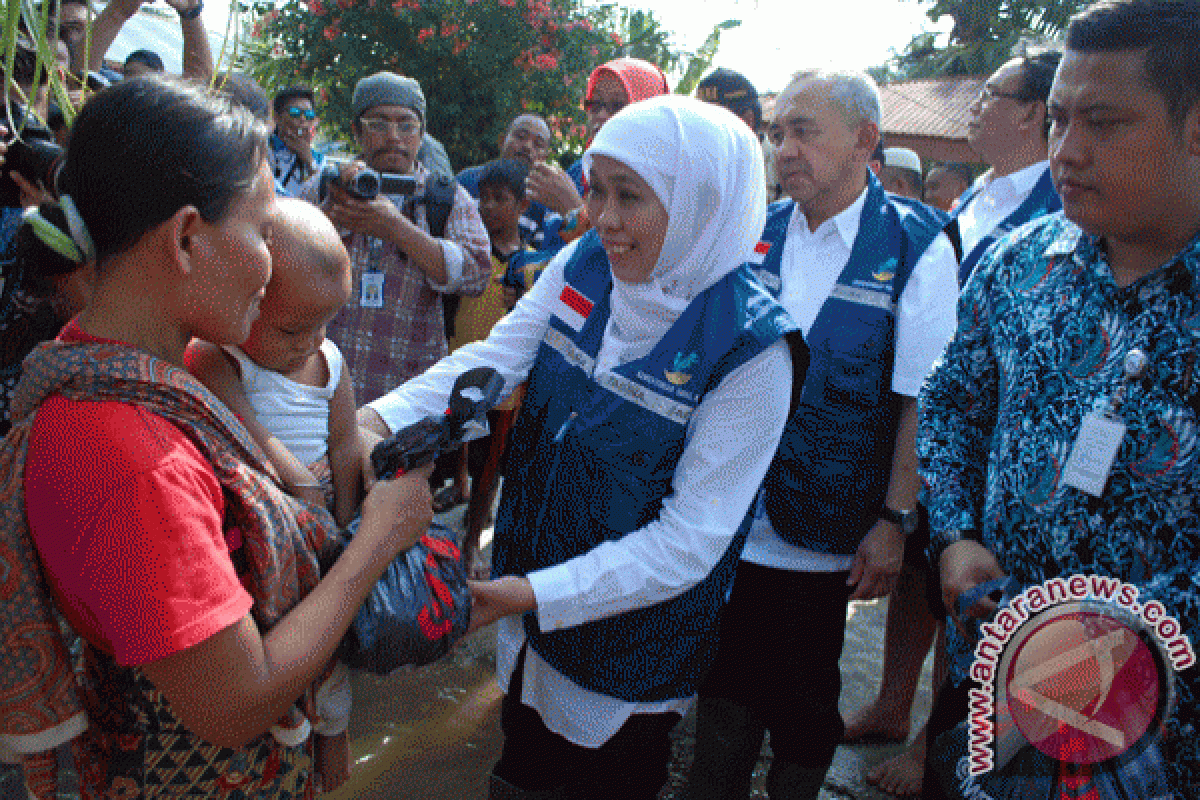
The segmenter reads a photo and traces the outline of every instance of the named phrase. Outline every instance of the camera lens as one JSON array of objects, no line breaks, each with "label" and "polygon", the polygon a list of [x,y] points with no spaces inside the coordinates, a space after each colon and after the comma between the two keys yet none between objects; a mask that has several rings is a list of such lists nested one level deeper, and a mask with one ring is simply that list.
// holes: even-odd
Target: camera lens
[{"label": "camera lens", "polygon": [[354,192],[364,199],[372,199],[379,194],[379,175],[372,170],[364,169],[357,174],[354,179]]}]

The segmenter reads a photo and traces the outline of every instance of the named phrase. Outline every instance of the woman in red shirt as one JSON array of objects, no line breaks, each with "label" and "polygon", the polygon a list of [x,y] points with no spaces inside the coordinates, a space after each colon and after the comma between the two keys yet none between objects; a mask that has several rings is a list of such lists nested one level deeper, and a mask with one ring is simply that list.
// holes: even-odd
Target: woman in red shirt
[{"label": "woman in red shirt", "polygon": [[[198,88],[139,78],[96,94],[77,118],[59,182],[62,198],[27,221],[35,240],[94,268],[91,302],[57,339],[33,351],[13,400],[13,430],[0,448],[0,672],[0,743],[25,755],[27,777],[44,793],[51,786],[39,772],[57,745],[74,737],[84,796],[136,797],[183,794],[290,798],[312,796],[315,783],[306,746],[287,746],[267,732],[280,720],[313,713],[313,695],[356,611],[388,562],[418,539],[432,517],[425,476],[413,475],[377,484],[364,503],[362,528],[324,576],[318,562],[336,551],[331,517],[284,494],[261,453],[235,416],[182,369],[183,350],[193,336],[234,345],[246,338],[270,273],[269,220],[275,202],[264,125]],[[83,679],[74,673],[55,619],[55,608],[84,639]]]}]

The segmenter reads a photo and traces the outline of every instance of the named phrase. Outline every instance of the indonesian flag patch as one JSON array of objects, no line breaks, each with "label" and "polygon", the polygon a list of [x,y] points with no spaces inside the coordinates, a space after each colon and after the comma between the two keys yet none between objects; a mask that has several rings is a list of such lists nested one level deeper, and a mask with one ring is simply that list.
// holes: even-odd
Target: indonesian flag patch
[{"label": "indonesian flag patch", "polygon": [[593,308],[594,303],[569,284],[564,286],[560,296],[558,305],[554,313],[569,327],[577,333],[581,330]]},{"label": "indonesian flag patch", "polygon": [[757,265],[762,265],[771,247],[771,243],[767,241],[760,241],[755,246],[752,254],[750,258],[750,263]]}]

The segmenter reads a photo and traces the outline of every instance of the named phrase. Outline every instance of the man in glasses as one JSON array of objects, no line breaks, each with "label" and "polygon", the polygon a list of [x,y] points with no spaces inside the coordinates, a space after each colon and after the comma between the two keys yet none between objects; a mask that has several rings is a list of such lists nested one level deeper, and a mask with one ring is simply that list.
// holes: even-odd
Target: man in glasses
[{"label": "man in glasses", "polygon": [[[491,275],[491,244],[473,199],[453,179],[432,173],[418,160],[426,122],[426,100],[418,81],[389,72],[380,72],[359,81],[352,94],[353,126],[362,159],[341,169],[344,180],[363,168],[415,178],[413,193],[360,198],[334,183],[320,205],[343,233],[353,263],[355,286],[350,301],[328,327],[328,336],[341,347],[351,374],[358,404],[368,403],[425,370],[448,352],[441,295],[451,294],[480,295]],[[319,202],[319,175],[308,180],[299,195],[310,202]]]},{"label": "man in glasses", "polygon": [[990,168],[959,201],[947,232],[960,254],[960,283],[966,282],[979,258],[996,239],[1036,216],[1057,210],[1062,207],[1052,183],[1047,158],[1047,126],[1046,102],[1061,54],[1051,49],[1012,58],[989,77],[969,111],[968,144]]},{"label": "man in glasses", "polygon": [[288,195],[295,195],[303,184],[316,172],[320,170],[323,160],[322,154],[313,151],[312,146],[318,122],[313,91],[307,86],[290,86],[277,92],[273,100],[275,129],[270,139],[270,152],[269,156],[277,183]]}]

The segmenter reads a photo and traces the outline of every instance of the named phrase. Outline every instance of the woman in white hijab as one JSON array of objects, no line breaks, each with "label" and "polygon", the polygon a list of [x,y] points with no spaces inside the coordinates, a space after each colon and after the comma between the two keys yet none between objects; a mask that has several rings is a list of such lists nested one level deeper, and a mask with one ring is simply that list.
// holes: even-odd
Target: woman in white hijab
[{"label": "woman in white hijab", "polygon": [[669,731],[685,712],[713,653],[717,619],[744,536],[743,519],[776,449],[788,411],[793,370],[783,335],[795,327],[746,269],[765,221],[763,168],[757,142],[743,123],[721,107],[668,95],[630,106],[605,124],[584,157],[593,230],[559,254],[512,313],[497,325],[488,339],[460,349],[432,369],[363,409],[359,420],[382,435],[444,408],[453,379],[467,368],[492,365],[505,377],[507,391],[528,378],[527,395],[511,441],[493,551],[493,580],[473,584],[475,628],[498,621],[497,677],[507,692],[503,716],[505,748],[490,781],[492,798],[655,798],[668,775]]}]

